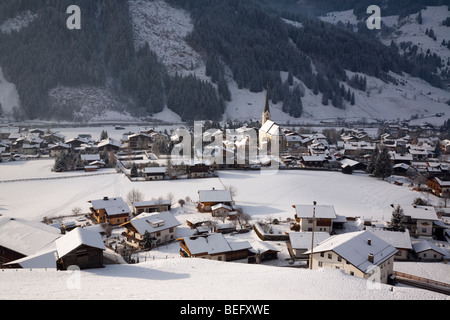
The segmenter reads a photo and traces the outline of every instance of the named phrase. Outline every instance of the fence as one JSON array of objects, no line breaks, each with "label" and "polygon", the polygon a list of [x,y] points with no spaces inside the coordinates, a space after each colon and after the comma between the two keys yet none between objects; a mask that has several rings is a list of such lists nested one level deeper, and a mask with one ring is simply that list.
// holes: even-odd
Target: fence
[{"label": "fence", "polygon": [[407,274],[402,272],[394,271],[393,273],[396,277],[419,282],[423,284],[434,285],[450,289],[450,284],[425,278],[413,275]]}]

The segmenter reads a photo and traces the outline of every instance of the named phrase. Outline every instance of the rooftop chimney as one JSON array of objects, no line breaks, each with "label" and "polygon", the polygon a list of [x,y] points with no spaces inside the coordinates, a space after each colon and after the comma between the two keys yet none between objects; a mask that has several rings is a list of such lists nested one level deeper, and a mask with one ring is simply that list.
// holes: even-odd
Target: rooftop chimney
[{"label": "rooftop chimney", "polygon": [[109,196],[108,198],[107,196],[103,198],[104,201],[108,201],[109,200]]},{"label": "rooftop chimney", "polygon": [[367,243],[370,247],[371,243],[371,239],[368,239],[367,242]]},{"label": "rooftop chimney", "polygon": [[374,262],[374,256],[371,252],[368,256],[368,261],[372,263]]}]

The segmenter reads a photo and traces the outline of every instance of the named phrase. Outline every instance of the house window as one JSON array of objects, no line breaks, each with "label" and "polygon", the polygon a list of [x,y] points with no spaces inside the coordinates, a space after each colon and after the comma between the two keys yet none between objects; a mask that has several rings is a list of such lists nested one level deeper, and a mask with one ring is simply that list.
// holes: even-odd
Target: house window
[{"label": "house window", "polygon": [[322,257],[324,257],[324,252],[321,252],[320,255]]},{"label": "house window", "polygon": [[159,230],[156,234],[157,237],[160,237],[161,236],[161,232]]},{"label": "house window", "polygon": [[422,228],[422,233],[426,233],[426,228]]},{"label": "house window", "polygon": [[352,271],[350,271],[350,275],[354,276],[354,272]]},{"label": "house window", "polygon": [[332,254],[330,253],[328,253],[328,259],[332,259]]},{"label": "house window", "polygon": [[318,266],[321,267],[323,266],[323,263],[322,262],[318,262]]},{"label": "house window", "polygon": [[342,259],[339,255],[337,259],[340,263],[342,260]]},{"label": "house window", "polygon": [[169,231],[171,233],[175,232],[174,231],[174,228],[170,228]]}]

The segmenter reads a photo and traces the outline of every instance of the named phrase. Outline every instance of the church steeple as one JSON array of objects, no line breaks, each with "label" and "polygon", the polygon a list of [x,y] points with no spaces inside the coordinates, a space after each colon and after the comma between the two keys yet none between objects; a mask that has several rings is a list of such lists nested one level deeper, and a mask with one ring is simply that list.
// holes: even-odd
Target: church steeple
[{"label": "church steeple", "polygon": [[267,83],[267,87],[266,100],[265,107],[262,116],[262,123],[264,126],[264,124],[267,120],[271,120],[270,106],[269,101],[269,86]]}]

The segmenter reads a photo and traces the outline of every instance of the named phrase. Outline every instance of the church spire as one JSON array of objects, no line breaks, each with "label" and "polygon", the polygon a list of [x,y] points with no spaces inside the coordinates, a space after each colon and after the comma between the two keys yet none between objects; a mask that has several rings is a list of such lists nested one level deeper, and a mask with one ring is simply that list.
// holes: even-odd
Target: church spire
[{"label": "church spire", "polygon": [[267,88],[266,99],[265,108],[262,115],[262,124],[264,124],[267,120],[271,120],[270,106],[269,101],[269,84],[267,84]]}]

